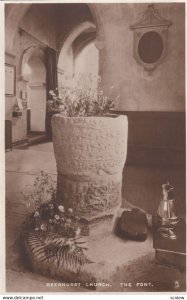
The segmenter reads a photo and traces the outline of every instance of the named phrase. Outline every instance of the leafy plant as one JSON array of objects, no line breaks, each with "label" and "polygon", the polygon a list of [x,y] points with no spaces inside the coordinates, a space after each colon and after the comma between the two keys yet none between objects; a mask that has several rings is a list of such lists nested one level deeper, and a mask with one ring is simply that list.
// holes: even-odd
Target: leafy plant
[{"label": "leafy plant", "polygon": [[74,86],[61,87],[59,91],[56,88],[56,91],[49,91],[50,96],[53,99],[48,101],[48,111],[54,111],[60,112],[64,115],[70,117],[78,117],[101,116],[107,113],[114,107],[113,100],[110,98],[104,95],[102,90],[97,88],[92,88],[87,86],[77,85],[72,85]]},{"label": "leafy plant", "polygon": [[30,210],[32,207],[32,211],[28,216],[23,224],[23,235],[26,240],[33,257],[39,262],[43,263],[46,262],[50,264],[54,264],[57,266],[64,266],[77,272],[81,267],[83,265],[91,262],[87,257],[85,253],[87,249],[87,242],[84,236],[85,228],[84,230],[85,225],[81,224],[80,218],[76,216],[71,208],[66,209],[61,205],[57,205],[55,200],[56,194],[56,184],[48,174],[42,171],[39,177],[38,175],[34,181],[33,191],[27,195],[24,193],[24,198],[27,206]]},{"label": "leafy plant", "polygon": [[57,113],[61,112],[62,108],[61,107],[61,99],[58,97],[57,90],[56,88],[56,94],[55,92],[51,90],[49,94],[50,94],[50,98],[47,102],[47,113],[53,112],[51,113]]},{"label": "leafy plant", "polygon": [[83,265],[90,263],[92,263],[87,257],[84,252],[85,248],[80,246],[77,239],[71,238],[73,239],[68,239],[57,234],[51,233],[46,234],[48,235],[41,235],[35,232],[30,232],[27,239],[30,248],[33,256],[38,262],[42,263],[46,262],[54,265],[58,267],[63,267],[75,272],[78,272]]},{"label": "leafy plant", "polygon": [[41,206],[41,204],[50,202],[50,201],[55,199],[56,197],[56,181],[51,178],[48,174],[43,171],[41,171],[39,175],[34,179],[34,181],[33,185],[27,185],[26,187],[26,191],[21,193],[22,196],[28,209],[35,210]]}]

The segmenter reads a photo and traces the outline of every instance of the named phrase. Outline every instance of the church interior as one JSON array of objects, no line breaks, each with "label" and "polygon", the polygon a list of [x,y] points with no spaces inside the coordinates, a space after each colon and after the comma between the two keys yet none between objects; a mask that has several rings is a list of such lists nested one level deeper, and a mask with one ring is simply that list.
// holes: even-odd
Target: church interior
[{"label": "church interior", "polygon": [[[128,138],[121,135],[115,143],[115,153],[119,152],[120,145],[126,145],[126,159],[123,164],[121,181],[122,207],[135,207],[143,211],[148,219],[155,215],[162,197],[162,185],[168,182],[174,187],[174,203],[177,209],[177,217],[185,221],[186,204],[185,117],[185,3],[179,3],[88,3],[5,3],[5,158],[6,238],[6,290],[12,292],[90,292],[86,287],[67,286],[62,279],[56,279],[32,272],[22,260],[19,249],[18,240],[27,209],[20,195],[28,184],[32,184],[34,179],[42,170],[55,179],[59,176],[60,166],[56,158],[63,149],[58,151],[57,134],[52,133],[51,122],[52,112],[48,111],[47,103],[50,99],[50,91],[59,90],[73,83],[74,85],[101,88],[104,94],[113,100],[112,114],[121,115],[128,120]],[[90,253],[100,262],[95,266],[91,266],[98,277],[108,282],[112,280],[112,287],[103,284],[98,291],[111,292],[124,292],[181,291],[185,290],[185,273],[176,267],[183,254],[179,250],[173,251],[176,266],[155,265],[155,251],[150,227],[147,240],[143,242],[127,241],[115,236],[110,223],[100,221],[96,231],[98,237],[92,237]],[[75,146],[80,142],[77,136]],[[126,144],[122,143],[127,138]],[[141,286],[141,282],[147,283]],[[119,284],[125,282],[124,286]]]}]

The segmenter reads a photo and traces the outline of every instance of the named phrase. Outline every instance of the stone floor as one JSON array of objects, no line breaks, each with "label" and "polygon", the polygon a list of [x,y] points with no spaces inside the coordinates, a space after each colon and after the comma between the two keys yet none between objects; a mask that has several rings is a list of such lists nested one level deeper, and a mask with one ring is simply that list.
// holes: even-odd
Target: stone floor
[{"label": "stone floor", "polygon": [[[16,241],[19,235],[21,224],[24,219],[27,210],[24,202],[21,196],[21,193],[27,185],[32,183],[37,174],[42,170],[50,174],[52,177],[56,178],[56,164],[54,156],[52,143],[45,143],[37,145],[20,147],[14,150],[6,153],[6,237],[7,287],[7,291],[12,292],[68,292],[73,291],[78,292],[83,291],[87,292],[88,290],[82,287],[56,287],[50,288],[46,286],[46,282],[54,282],[54,280],[38,275],[34,274],[28,270],[23,265],[16,245]],[[155,213],[161,198],[161,185],[168,180],[175,186],[176,190],[175,197],[180,215],[185,213],[185,170],[179,169],[172,169],[142,168],[134,166],[127,166],[124,168],[123,181],[123,198],[127,201],[143,209],[150,214]],[[97,274],[98,278],[104,278],[108,279],[113,272],[120,266],[126,264],[133,259],[143,256],[153,251],[151,232],[146,242],[140,243],[129,241],[125,241],[115,236],[110,223],[105,222],[100,226],[94,229],[90,245],[90,255],[100,262],[92,267],[92,272]]]}]

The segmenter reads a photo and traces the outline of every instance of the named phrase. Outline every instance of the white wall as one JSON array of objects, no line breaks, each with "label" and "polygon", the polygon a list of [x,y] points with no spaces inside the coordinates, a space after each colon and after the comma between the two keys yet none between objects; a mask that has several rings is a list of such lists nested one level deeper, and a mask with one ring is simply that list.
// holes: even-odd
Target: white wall
[{"label": "white wall", "polygon": [[28,106],[31,110],[31,131],[45,131],[45,127],[46,105],[46,89],[45,85],[46,79],[46,72],[45,67],[43,63],[39,58],[35,57],[31,57],[27,64],[25,65],[24,69],[25,73],[28,77],[27,92],[27,102]]},{"label": "white wall", "polygon": [[99,60],[98,54],[98,50],[95,46],[95,42],[91,42],[82,50],[76,58],[74,64],[74,72],[75,80],[80,84],[88,84],[88,87],[90,87],[90,80],[92,84],[92,87],[97,87],[98,66],[98,58]]},{"label": "white wall", "polygon": [[28,86],[28,98],[30,103],[31,115],[31,131],[45,132],[45,125],[46,105],[46,90],[45,86],[42,86],[41,83],[30,83]]}]

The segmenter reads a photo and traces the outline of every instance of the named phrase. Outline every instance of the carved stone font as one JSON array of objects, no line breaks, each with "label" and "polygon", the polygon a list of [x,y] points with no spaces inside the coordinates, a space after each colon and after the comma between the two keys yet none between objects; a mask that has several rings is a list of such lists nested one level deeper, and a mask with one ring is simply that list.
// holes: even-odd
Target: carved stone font
[{"label": "carved stone font", "polygon": [[121,204],[121,196],[122,174],[123,168],[126,160],[127,150],[127,133],[128,125],[126,116],[106,117],[78,117],[72,118],[59,115],[54,115],[52,120],[54,152],[57,163],[58,178],[57,181],[57,202],[63,204],[66,208],[70,207],[73,208],[76,214],[88,220],[99,217],[114,214],[116,210]]}]

